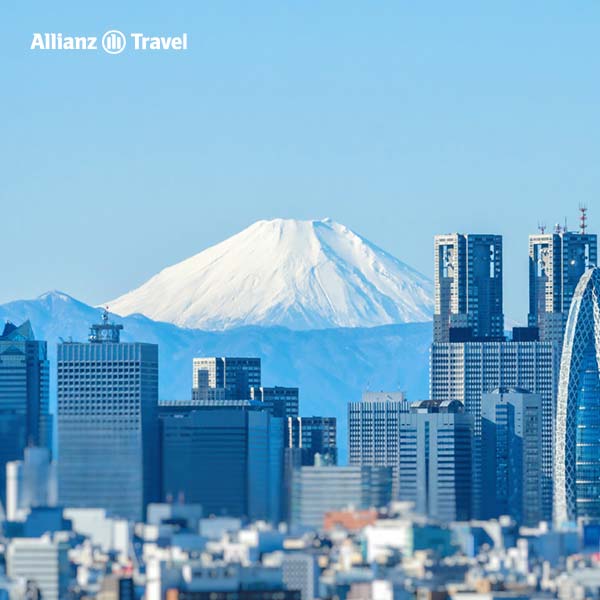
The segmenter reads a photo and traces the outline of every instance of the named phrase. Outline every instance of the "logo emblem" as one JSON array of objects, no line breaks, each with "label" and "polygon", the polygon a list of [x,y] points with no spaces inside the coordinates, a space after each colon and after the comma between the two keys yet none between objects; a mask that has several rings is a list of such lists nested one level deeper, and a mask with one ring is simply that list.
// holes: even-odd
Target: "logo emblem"
[{"label": "logo emblem", "polygon": [[109,54],[119,54],[124,51],[127,42],[126,37],[120,30],[108,30],[102,37],[101,43],[104,51]]}]

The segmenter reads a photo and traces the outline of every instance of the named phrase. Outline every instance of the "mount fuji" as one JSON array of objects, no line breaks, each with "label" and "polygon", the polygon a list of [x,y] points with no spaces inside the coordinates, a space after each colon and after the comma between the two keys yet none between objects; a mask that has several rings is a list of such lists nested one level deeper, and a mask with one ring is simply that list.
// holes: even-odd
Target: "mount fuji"
[{"label": "mount fuji", "polygon": [[370,327],[430,320],[433,308],[431,281],[410,267],[348,228],[329,219],[308,221],[276,219],[259,221],[234,236],[158,273],[138,288],[106,303],[112,312],[124,316],[139,313],[155,321],[167,322],[185,328],[209,330],[223,330],[250,325],[267,327],[281,326],[294,330],[309,330],[343,327]]},{"label": "mount fuji", "polygon": [[[149,342],[159,344],[160,396],[164,400],[190,397],[192,358],[199,356],[260,356],[263,364],[263,385],[300,386],[302,415],[337,416],[340,457],[345,456],[347,401],[359,399],[365,389],[406,390],[412,400],[427,397],[428,355],[431,338],[431,297],[431,282],[411,268],[342,225],[329,221],[274,220],[258,222],[231,238],[157,274],[144,285],[109,304],[114,319],[124,326],[123,340]],[[56,399],[56,344],[64,339],[84,340],[90,324],[98,321],[101,311],[56,290],[30,300],[18,300],[0,305],[0,319],[19,324],[29,318],[38,339],[47,340],[51,371],[51,405],[54,410]]]}]

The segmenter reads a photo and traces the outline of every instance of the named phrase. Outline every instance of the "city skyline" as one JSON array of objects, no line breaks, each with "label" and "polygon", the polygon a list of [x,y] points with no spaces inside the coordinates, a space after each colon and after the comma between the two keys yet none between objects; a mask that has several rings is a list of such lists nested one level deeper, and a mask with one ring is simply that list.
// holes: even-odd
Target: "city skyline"
[{"label": "city skyline", "polygon": [[600,3],[501,2],[281,2],[125,2],[9,2],[1,10],[2,133],[0,144],[3,261],[0,270],[0,522],[0,600],[345,600],[600,599],[600,266],[598,262],[600,107]]}]

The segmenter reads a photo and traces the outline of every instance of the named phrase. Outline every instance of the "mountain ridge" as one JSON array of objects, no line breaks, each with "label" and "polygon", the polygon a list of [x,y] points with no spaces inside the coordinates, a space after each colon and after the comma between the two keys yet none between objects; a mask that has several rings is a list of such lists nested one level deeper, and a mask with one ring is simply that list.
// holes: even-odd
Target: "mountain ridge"
[{"label": "mountain ridge", "polygon": [[[280,326],[270,327],[252,325],[220,331],[206,331],[181,328],[169,323],[154,321],[140,314],[122,318],[112,315],[112,319],[124,325],[122,340],[155,343],[159,344],[159,398],[164,399],[189,399],[191,392],[192,358],[199,356],[258,356],[262,359],[263,386],[278,385],[300,387],[300,415],[335,416],[338,420],[338,442],[343,461],[347,442],[346,433],[347,403],[352,400],[359,400],[364,389],[405,390],[414,401],[428,396],[428,358],[431,330],[431,323],[411,323],[362,328],[337,328],[295,331]],[[86,341],[90,324],[100,321],[101,311],[62,292],[48,292],[35,299],[13,301],[0,306],[0,318],[18,324],[30,318],[36,338],[47,340],[50,362],[51,406],[54,412],[56,405],[56,345],[62,338]]]},{"label": "mountain ridge", "polygon": [[113,312],[125,316],[139,312],[157,321],[164,321],[192,329],[223,330],[244,325],[281,325],[298,330],[334,327],[358,327],[430,320],[433,308],[431,281],[392,255],[350,229],[329,219],[305,221],[289,219],[260,220],[225,240],[162,270],[138,287],[106,303]]}]

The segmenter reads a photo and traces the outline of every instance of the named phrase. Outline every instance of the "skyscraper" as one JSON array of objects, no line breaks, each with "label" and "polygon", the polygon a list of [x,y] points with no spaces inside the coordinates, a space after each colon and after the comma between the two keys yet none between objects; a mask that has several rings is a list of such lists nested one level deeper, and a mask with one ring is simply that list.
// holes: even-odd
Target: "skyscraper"
[{"label": "skyscraper", "polygon": [[434,272],[435,295],[434,326],[434,342],[458,341],[458,336],[477,339],[501,339],[504,334],[504,320],[502,304],[502,237],[498,235],[476,234],[457,234],[435,235],[434,246]]},{"label": "skyscraper", "polygon": [[44,446],[50,448],[51,420],[49,412],[49,364],[47,358],[47,345],[45,341],[36,340],[30,322],[26,321],[18,327],[9,322],[5,324],[3,333],[0,337],[0,412],[23,415],[27,442],[37,446]]},{"label": "skyscraper", "polygon": [[528,321],[530,326],[538,327],[541,341],[556,341],[561,344],[571,301],[580,278],[589,267],[597,264],[597,236],[592,234],[563,231],[559,226],[554,233],[541,233],[529,236],[529,310]]},{"label": "skyscraper", "polygon": [[283,419],[273,417],[265,410],[254,407],[243,408],[235,407],[204,408],[190,406],[188,411],[169,414],[169,408],[161,409],[163,488],[162,494],[164,498],[181,496],[186,502],[201,504],[206,514],[225,515],[278,522],[281,516],[282,502],[281,493],[283,470]]},{"label": "skyscraper", "polygon": [[311,417],[287,417],[285,431],[287,448],[296,448],[301,450],[301,465],[310,466],[315,465],[315,458],[318,453],[322,465],[337,465],[337,421],[335,417],[324,417],[315,416]]},{"label": "skyscraper", "polygon": [[364,392],[361,401],[348,403],[349,443],[349,464],[356,465],[388,466],[392,468],[393,476],[393,494],[396,499],[398,492],[398,468],[400,452],[400,433],[399,424],[401,415],[409,413],[410,405],[403,392],[385,392]]},{"label": "skyscraper", "polygon": [[0,497],[4,502],[5,484],[5,466],[7,462],[22,459],[24,447],[28,444],[52,448],[51,436],[52,426],[51,416],[49,412],[49,364],[47,358],[47,345],[45,341],[36,340],[30,322],[26,321],[18,327],[7,321],[0,339],[0,434],[2,441],[0,445]]},{"label": "skyscraper", "polygon": [[250,390],[250,396],[252,400],[262,402],[264,406],[273,416],[282,418],[297,417],[299,413],[299,389],[296,387],[286,387],[277,386],[273,387],[252,387]]},{"label": "skyscraper", "polygon": [[[204,384],[208,386],[209,399],[211,393],[215,394],[214,390],[224,390],[224,399],[231,399],[235,400],[250,399],[250,387],[260,388],[261,384],[261,358],[237,357],[205,357],[193,359],[193,393],[197,393],[196,390],[202,390]],[[206,372],[207,376],[202,374]]]},{"label": "skyscraper", "polygon": [[588,269],[581,278],[574,293],[566,326],[560,370],[557,405],[554,498],[554,521],[560,525],[580,518],[598,521],[600,517],[600,375],[599,371],[600,353],[600,268]]},{"label": "skyscraper", "polygon": [[510,515],[519,525],[536,526],[544,517],[542,506],[542,405],[540,396],[521,389],[500,388],[483,395],[481,408],[482,416],[482,516],[486,519],[498,518],[503,515]]},{"label": "skyscraper", "polygon": [[481,517],[481,404],[483,395],[497,388],[521,388],[540,395],[542,400],[542,437],[543,505],[544,519],[550,519],[552,511],[553,424],[557,382],[559,354],[556,343],[531,341],[527,342],[506,341],[498,342],[434,343],[431,349],[430,393],[433,400],[458,400],[464,403],[466,412],[472,415],[474,435],[473,510],[475,518]]},{"label": "skyscraper", "polygon": [[121,326],[108,322],[108,314],[104,312],[101,324],[92,325],[88,343],[68,342],[59,344],[57,357],[58,425],[59,457],[58,466],[59,502],[70,507],[94,507],[106,509],[109,514],[133,520],[142,520],[148,502],[158,500],[160,483],[158,417],[158,346],[139,342],[125,343],[120,341]]},{"label": "skyscraper", "polygon": [[410,414],[400,415],[399,499],[407,501],[413,501],[416,511],[442,521],[465,520],[471,518],[472,449],[471,445],[473,417],[465,413],[463,403],[456,401],[438,401],[426,400],[411,404]]}]

